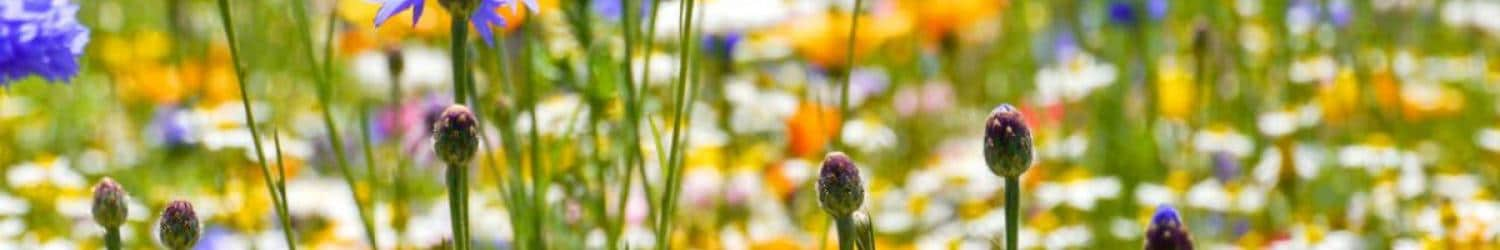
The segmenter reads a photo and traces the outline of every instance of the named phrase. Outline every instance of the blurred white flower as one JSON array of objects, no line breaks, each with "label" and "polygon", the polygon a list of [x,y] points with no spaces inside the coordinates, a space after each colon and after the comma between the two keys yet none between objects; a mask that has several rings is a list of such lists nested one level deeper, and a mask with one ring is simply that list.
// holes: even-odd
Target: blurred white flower
[{"label": "blurred white flower", "polygon": [[897,141],[896,135],[893,130],[882,123],[871,118],[864,119],[854,119],[845,123],[841,136],[845,144],[852,146],[857,149],[864,152],[877,152],[881,150],[891,148]]},{"label": "blurred white flower", "polygon": [[87,187],[84,178],[72,169],[69,163],[68,159],[59,157],[54,158],[25,162],[10,167],[7,173],[7,184],[13,189],[49,185],[53,187],[68,189],[82,189]]},{"label": "blurred white flower", "polygon": [[1194,135],[1194,143],[1195,149],[1199,152],[1209,153],[1214,152],[1224,152],[1229,153],[1237,158],[1248,156],[1254,149],[1254,143],[1249,137],[1230,129],[1205,129],[1198,132]]},{"label": "blurred white flower", "polygon": [[1274,111],[1262,113],[1257,119],[1257,124],[1262,134],[1274,138],[1278,138],[1294,132],[1298,127],[1297,119],[1296,115],[1291,112],[1285,111]]},{"label": "blurred white flower", "polygon": [[543,98],[535,107],[536,116],[535,120],[541,126],[533,126],[530,111],[521,112],[516,118],[516,129],[518,134],[527,134],[535,127],[539,127],[538,132],[543,135],[550,136],[565,136],[565,132],[579,133],[587,129],[586,119],[591,111],[586,109],[580,97],[574,94],[562,94]]},{"label": "blurred white flower", "polygon": [[1036,75],[1037,93],[1037,100],[1044,105],[1051,105],[1060,102],[1071,102],[1076,101],[1086,96],[1095,90],[1113,84],[1117,73],[1113,65],[1109,63],[1096,61],[1092,56],[1085,53],[1077,53],[1073,57],[1065,59],[1061,63],[1041,69]]},{"label": "blurred white flower", "polygon": [[[428,46],[424,46],[417,43],[403,44],[399,52],[402,60],[403,68],[398,80],[401,85],[402,94],[407,95],[422,93],[451,87],[452,77],[451,64],[447,51]],[[382,98],[391,96],[392,82],[389,61],[386,52],[379,50],[368,50],[355,55],[348,61],[350,72],[359,84],[364,96]]]},{"label": "blurred white flower", "polygon": [[724,86],[724,96],[733,108],[730,119],[730,129],[737,133],[776,133],[786,129],[786,120],[795,113],[799,102],[795,96],[784,91],[767,89],[763,90],[757,88],[750,80],[743,78],[733,78]]},{"label": "blurred white flower", "polygon": [[1218,212],[1228,212],[1232,203],[1231,196],[1217,179],[1213,178],[1208,178],[1194,185],[1187,191],[1186,198],[1188,205],[1195,207]]},{"label": "blurred white flower", "polygon": [[1290,71],[1288,77],[1291,82],[1301,84],[1332,81],[1336,75],[1339,65],[1329,55],[1319,55],[1315,56],[1307,57],[1292,62],[1289,68]]},{"label": "blurred white flower", "polygon": [[1176,203],[1180,194],[1169,187],[1154,183],[1142,183],[1136,186],[1135,195],[1137,199],[1137,203],[1143,207],[1151,207],[1153,208],[1161,204],[1171,204]]}]

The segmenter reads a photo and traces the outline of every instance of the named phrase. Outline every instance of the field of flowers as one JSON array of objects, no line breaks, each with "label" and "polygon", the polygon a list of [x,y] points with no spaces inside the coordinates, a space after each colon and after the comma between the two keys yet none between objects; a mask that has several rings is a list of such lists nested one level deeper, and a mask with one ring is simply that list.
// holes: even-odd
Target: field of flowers
[{"label": "field of flowers", "polygon": [[0,0],[0,231],[0,249],[1241,249],[1500,249],[1500,0],[440,0]]}]

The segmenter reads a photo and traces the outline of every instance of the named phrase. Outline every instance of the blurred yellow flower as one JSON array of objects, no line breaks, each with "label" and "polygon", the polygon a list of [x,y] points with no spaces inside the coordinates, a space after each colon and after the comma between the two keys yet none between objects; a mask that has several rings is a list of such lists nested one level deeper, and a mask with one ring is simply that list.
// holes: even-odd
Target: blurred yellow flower
[{"label": "blurred yellow flower", "polygon": [[1180,121],[1188,119],[1196,106],[1197,87],[1192,75],[1178,62],[1170,58],[1163,58],[1159,64],[1156,94],[1158,99],[1158,109],[1163,117]]},{"label": "blurred yellow flower", "polygon": [[[851,20],[847,13],[830,13],[823,15],[816,15],[796,18],[787,23],[781,30],[785,30],[785,35],[793,41],[795,49],[813,64],[825,67],[836,68],[847,66],[846,59],[848,52],[848,42]],[[856,39],[854,53],[857,58],[882,45],[884,41],[907,32],[911,25],[908,17],[900,13],[879,13],[879,17],[866,14],[859,16],[859,29]]]},{"label": "blurred yellow flower", "polygon": [[1339,69],[1337,74],[1331,82],[1325,82],[1319,85],[1318,97],[1317,97],[1322,108],[1325,120],[1331,124],[1339,124],[1347,119],[1357,111],[1360,100],[1360,92],[1358,84],[1356,81],[1353,69],[1346,66]]},{"label": "blurred yellow flower", "polygon": [[1009,1],[979,0],[909,0],[900,2],[902,6],[909,6],[921,27],[922,36],[932,42],[937,42],[951,35],[955,36],[962,35],[963,31],[967,30],[982,22],[993,20],[1010,5]]}]

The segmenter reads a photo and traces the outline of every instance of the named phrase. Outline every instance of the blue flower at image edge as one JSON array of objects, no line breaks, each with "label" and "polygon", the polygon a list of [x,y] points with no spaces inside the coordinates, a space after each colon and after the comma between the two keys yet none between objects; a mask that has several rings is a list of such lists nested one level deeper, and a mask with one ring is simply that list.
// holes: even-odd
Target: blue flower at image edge
[{"label": "blue flower at image edge", "polygon": [[[499,16],[495,10],[502,6],[509,5],[513,11],[517,11],[521,5],[514,4],[509,0],[457,0],[461,1],[479,1],[479,5],[469,17],[472,25],[487,44],[493,45],[493,33],[490,26],[504,27],[506,23],[503,17]],[[392,16],[408,9],[413,9],[413,26],[419,21],[425,5],[426,0],[382,0],[382,5],[378,11],[374,21],[377,28]],[[535,13],[537,5],[534,0],[523,0],[528,7],[527,9]]]},{"label": "blue flower at image edge", "polygon": [[7,86],[13,82],[35,75],[52,82],[69,82],[77,75],[79,68],[78,58],[82,53],[89,40],[89,29],[79,23],[75,17],[79,7],[66,0],[0,0],[0,87]]}]

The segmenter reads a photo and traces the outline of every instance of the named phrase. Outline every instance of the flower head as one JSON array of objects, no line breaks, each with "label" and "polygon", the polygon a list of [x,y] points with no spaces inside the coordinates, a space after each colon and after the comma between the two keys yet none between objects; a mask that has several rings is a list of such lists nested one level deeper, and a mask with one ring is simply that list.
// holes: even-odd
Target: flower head
[{"label": "flower head", "polygon": [[78,59],[89,40],[89,29],[78,22],[75,17],[79,7],[65,0],[10,0],[0,2],[0,87],[6,86],[11,82],[35,75],[54,82],[68,82],[77,74],[79,67]]},{"label": "flower head", "polygon": [[864,190],[857,166],[842,152],[834,152],[828,154],[823,162],[817,184],[820,203],[825,211],[834,217],[848,216],[860,207],[864,199]]},{"label": "flower head", "polygon": [[1015,108],[1008,104],[1002,104],[994,109],[986,121],[985,129],[984,150],[985,159],[991,171],[998,175],[1006,177],[1017,177],[1029,169],[1032,160],[1033,150],[1031,133],[1021,113]]},{"label": "flower head", "polygon": [[469,163],[478,147],[478,133],[477,120],[471,111],[466,106],[454,104],[446,108],[435,123],[433,133],[434,149],[441,159],[449,164],[458,165]]},{"label": "flower head", "polygon": [[[493,33],[490,26],[501,27],[506,26],[506,20],[495,10],[502,6],[509,5],[514,13],[521,6],[509,0],[441,0],[440,2],[452,12],[465,13],[478,33],[488,44],[493,45]],[[426,0],[382,0],[382,4],[375,17],[374,22],[377,27],[393,16],[408,9],[413,9],[413,26],[420,20]],[[537,5],[535,0],[524,0],[530,11],[536,12]]]},{"label": "flower head", "polygon": [[1160,204],[1146,232],[1145,250],[1188,250],[1193,249],[1192,241],[1176,210],[1168,204]]},{"label": "flower head", "polygon": [[97,223],[104,227],[118,227],[124,223],[127,214],[126,195],[125,191],[114,181],[111,178],[105,177],[95,186],[93,193],[92,215]]},{"label": "flower head", "polygon": [[170,203],[163,212],[160,219],[159,232],[159,237],[163,245],[170,249],[189,249],[193,247],[199,239],[200,233],[200,225],[191,203],[181,200],[177,200]]}]

